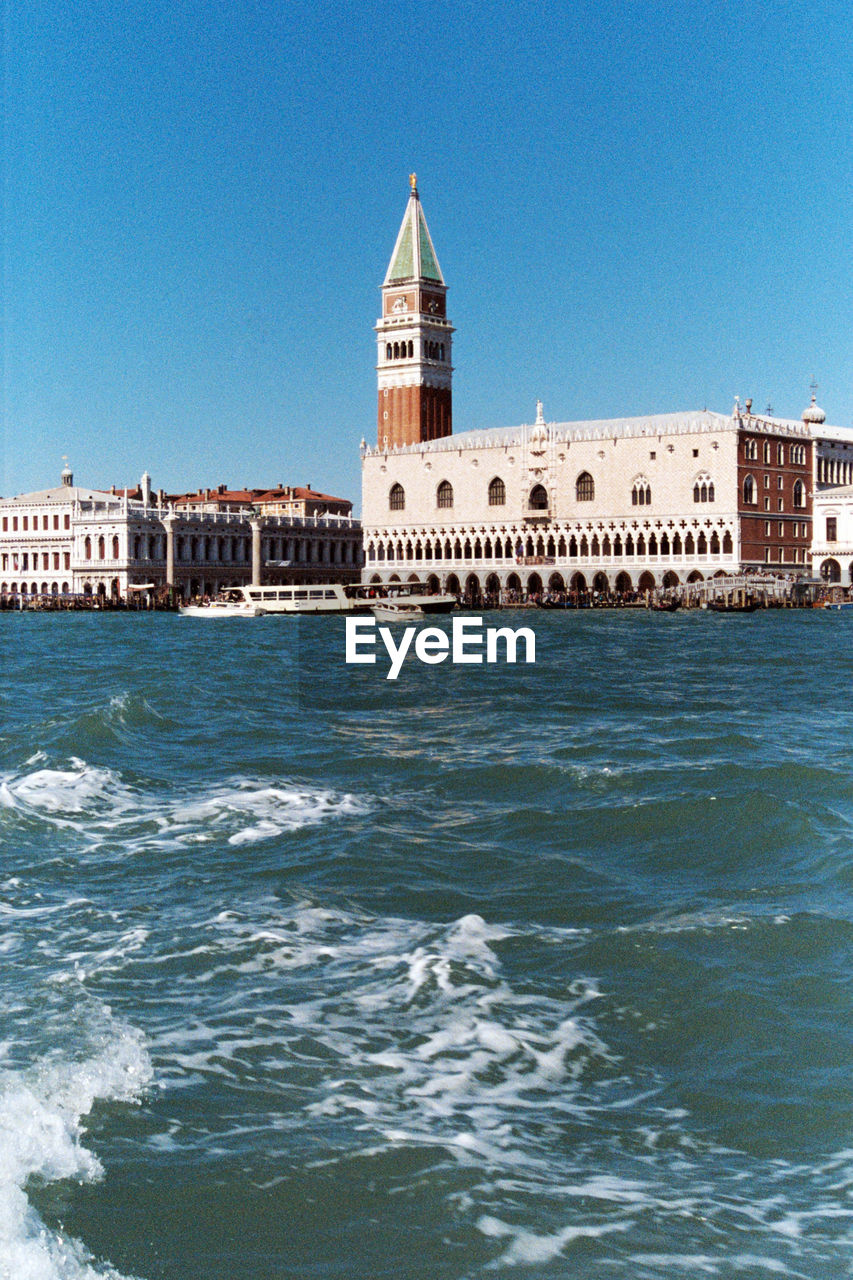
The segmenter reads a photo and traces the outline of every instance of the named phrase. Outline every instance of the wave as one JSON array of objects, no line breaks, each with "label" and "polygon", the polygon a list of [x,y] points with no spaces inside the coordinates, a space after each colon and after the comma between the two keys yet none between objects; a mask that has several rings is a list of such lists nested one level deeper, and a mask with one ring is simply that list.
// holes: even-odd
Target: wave
[{"label": "wave", "polygon": [[151,1065],[141,1037],[132,1030],[113,1026],[112,1031],[80,1061],[48,1056],[27,1071],[0,1070],[0,1276],[5,1280],[122,1280],[118,1272],[107,1263],[96,1262],[82,1243],[48,1227],[27,1199],[26,1188],[31,1178],[46,1183],[69,1179],[90,1183],[103,1177],[101,1161],[84,1144],[83,1121],[98,1099],[132,1103],[140,1098],[151,1077]]},{"label": "wave", "polygon": [[283,780],[269,780],[237,776],[203,788],[172,785],[141,779],[127,780],[120,772],[72,756],[57,766],[50,765],[44,753],[36,753],[20,771],[0,774],[0,816],[26,827],[39,826],[77,834],[82,848],[99,849],[106,843],[122,846],[128,854],[151,848],[178,847],[220,838],[233,846],[252,844],[338,817],[367,813],[370,802],[354,795]]}]

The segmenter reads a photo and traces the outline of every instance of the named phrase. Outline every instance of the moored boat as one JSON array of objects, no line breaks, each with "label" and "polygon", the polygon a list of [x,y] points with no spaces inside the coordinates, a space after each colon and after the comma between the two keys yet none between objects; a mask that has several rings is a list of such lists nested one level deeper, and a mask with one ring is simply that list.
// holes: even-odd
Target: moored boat
[{"label": "moored boat", "polygon": [[707,606],[710,611],[721,613],[735,613],[742,614],[755,612],[760,607],[758,601],[753,600],[749,600],[741,602],[729,602],[721,600],[713,600],[708,602]]}]

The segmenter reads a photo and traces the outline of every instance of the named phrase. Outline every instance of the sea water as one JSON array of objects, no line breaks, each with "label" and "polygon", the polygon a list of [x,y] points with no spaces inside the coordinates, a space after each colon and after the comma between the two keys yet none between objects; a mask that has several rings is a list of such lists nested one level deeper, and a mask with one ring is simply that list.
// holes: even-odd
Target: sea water
[{"label": "sea water", "polygon": [[452,667],[406,663],[394,684],[380,667],[345,665],[343,618],[196,621],[168,614],[4,616],[0,797],[0,1271],[1,1280],[176,1280],[601,1278],[788,1277],[828,1280],[853,1273],[851,886],[853,882],[853,618],[812,611],[736,615],[529,611],[488,615],[487,622],[535,627],[536,664]]}]

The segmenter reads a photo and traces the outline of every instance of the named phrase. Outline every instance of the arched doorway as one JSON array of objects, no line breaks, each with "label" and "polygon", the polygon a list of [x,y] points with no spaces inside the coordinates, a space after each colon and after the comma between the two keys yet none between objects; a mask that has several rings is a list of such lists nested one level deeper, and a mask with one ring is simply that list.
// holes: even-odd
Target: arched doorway
[{"label": "arched doorway", "polygon": [[678,574],[671,570],[669,570],[664,574],[663,583],[664,588],[673,588],[679,585],[679,579]]},{"label": "arched doorway", "polygon": [[576,572],[572,577],[570,581],[570,590],[579,592],[587,590],[587,581],[584,574],[580,572]]},{"label": "arched doorway", "polygon": [[543,589],[542,580],[539,574],[534,572],[529,575],[526,588],[528,597],[541,595]]},{"label": "arched doorway", "polygon": [[607,593],[609,586],[607,576],[603,571],[599,571],[594,575],[592,587],[594,591]]},{"label": "arched doorway", "polygon": [[550,575],[548,582],[548,589],[552,592],[565,592],[565,582],[563,576],[559,572],[555,572]]},{"label": "arched doorway", "polygon": [[704,577],[700,570],[693,570],[689,575],[687,580],[690,584],[704,581]]},{"label": "arched doorway", "polygon": [[623,594],[631,592],[632,588],[632,583],[630,574],[625,571],[621,571],[617,576],[615,586],[617,591]]},{"label": "arched doorway", "polygon": [[820,569],[820,575],[823,580],[829,583],[841,583],[841,568],[839,562],[832,557],[822,562]]},{"label": "arched doorway", "polygon": [[464,596],[464,601],[467,606],[473,609],[478,608],[482,601],[482,594],[479,580],[476,574],[470,574],[466,577]]},{"label": "arched doorway", "polygon": [[427,576],[426,584],[427,590],[430,594],[437,594],[440,590],[440,585],[439,578],[434,573]]},{"label": "arched doorway", "polygon": [[461,590],[459,580],[456,574],[452,573],[448,576],[445,586],[446,592],[459,596],[461,595]]},{"label": "arched doorway", "polygon": [[654,576],[650,571],[645,571],[640,576],[638,583],[638,590],[642,593],[655,590],[655,581]]},{"label": "arched doorway", "polygon": [[501,595],[501,586],[499,576],[494,573],[490,573],[486,579],[485,590],[486,604],[494,606],[500,603]]}]

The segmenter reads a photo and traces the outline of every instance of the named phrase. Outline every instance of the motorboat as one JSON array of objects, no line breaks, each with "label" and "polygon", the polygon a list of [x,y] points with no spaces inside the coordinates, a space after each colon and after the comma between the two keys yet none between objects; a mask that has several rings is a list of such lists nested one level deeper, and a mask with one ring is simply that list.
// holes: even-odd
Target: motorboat
[{"label": "motorboat", "polygon": [[373,604],[370,609],[376,620],[380,622],[417,622],[426,616],[424,609],[418,604],[403,600],[384,600]]},{"label": "motorboat", "polygon": [[178,611],[181,616],[191,617],[216,618],[254,617],[259,616],[261,611],[252,603],[244,599],[236,591],[227,595],[217,597],[211,600],[198,603],[181,605]]}]

